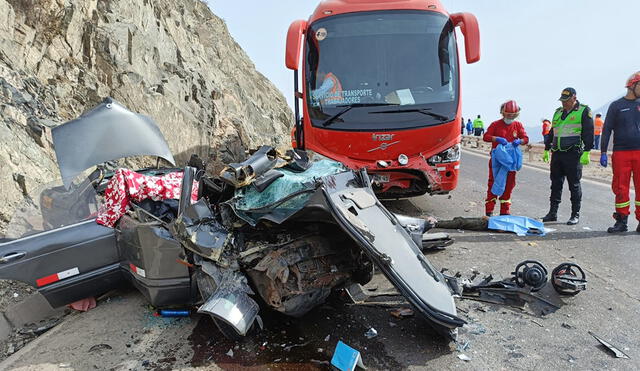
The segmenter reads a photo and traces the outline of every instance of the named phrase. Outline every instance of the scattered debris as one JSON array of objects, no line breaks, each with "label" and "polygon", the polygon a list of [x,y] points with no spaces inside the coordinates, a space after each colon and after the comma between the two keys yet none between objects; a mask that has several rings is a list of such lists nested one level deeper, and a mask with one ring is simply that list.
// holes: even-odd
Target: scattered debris
[{"label": "scattered debris", "polygon": [[485,327],[481,324],[477,323],[472,323],[465,325],[465,326],[470,334],[477,335],[481,335],[486,333],[487,331]]},{"label": "scattered debris", "polygon": [[360,352],[352,348],[346,344],[341,341],[338,341],[331,361],[331,365],[342,371],[351,371],[355,370],[356,366],[360,367],[364,369],[367,368],[363,365],[362,358]]},{"label": "scattered debris", "polygon": [[16,298],[20,295],[19,294],[14,292],[13,295],[14,298]]},{"label": "scattered debris", "polygon": [[574,329],[574,326],[571,325],[565,322],[564,322],[560,325],[564,328],[569,329]]},{"label": "scattered debris", "polygon": [[378,336],[378,333],[376,329],[372,327],[370,328],[369,328],[365,334],[365,336],[369,339],[370,339],[374,338]]},{"label": "scattered debris", "polygon": [[330,339],[330,335],[327,335],[324,339],[325,342],[328,342]]},{"label": "scattered debris", "polygon": [[562,263],[552,271],[551,280],[552,285],[558,294],[570,296],[575,295],[581,291],[586,290],[586,282],[587,284],[586,276],[581,267],[573,263]]},{"label": "scattered debris", "polygon": [[534,247],[536,247],[539,245],[535,242],[530,242],[529,241],[528,246]]},{"label": "scattered debris", "polygon": [[593,228],[587,227],[583,227],[583,230],[591,231],[592,229]]},{"label": "scattered debris", "polygon": [[401,319],[407,317],[413,316],[414,315],[414,311],[412,309],[408,308],[400,308],[390,312],[391,315],[397,318]]},{"label": "scattered debris", "polygon": [[288,352],[292,349],[296,347],[303,347],[311,343],[309,341],[304,343],[293,344],[286,346],[284,346],[283,350],[287,352]]},{"label": "scattered debris", "polygon": [[521,288],[515,283],[513,278],[500,281],[492,281],[493,277],[489,275],[478,281],[475,276],[473,281],[463,284],[463,298],[484,302],[515,307],[523,310],[527,305],[533,314],[539,316],[543,316],[554,312],[560,308],[559,304],[555,304],[548,300],[531,293],[531,288]]},{"label": "scattered debris", "polygon": [[230,348],[228,352],[227,351],[226,355],[233,358],[234,354],[233,349]]},{"label": "scattered debris", "polygon": [[471,361],[471,358],[469,357],[465,354],[458,354],[457,357],[461,360],[467,362]]},{"label": "scattered debris", "polygon": [[517,265],[514,272],[512,272],[514,281],[517,286],[522,288],[526,286],[530,286],[532,292],[538,291],[546,285],[548,272],[542,263],[534,260],[525,260]]},{"label": "scattered debris", "polygon": [[458,341],[456,344],[456,349],[458,352],[462,352],[470,348],[470,342],[466,341],[462,342],[463,341]]},{"label": "scattered debris", "polygon": [[92,309],[96,307],[96,299],[93,297],[88,297],[69,304],[69,307],[73,309],[78,311],[85,312]]},{"label": "scattered debris", "polygon": [[160,310],[157,314],[163,317],[189,317],[190,315],[190,311],[188,310]]},{"label": "scattered debris", "polygon": [[101,343],[102,344],[97,344],[90,347],[88,351],[90,353],[100,353],[107,350],[111,350],[113,349],[109,344]]},{"label": "scattered debris", "polygon": [[601,338],[593,333],[594,332],[589,331],[588,333],[592,336],[617,358],[630,359],[630,357],[622,351]]},{"label": "scattered debris", "polygon": [[536,324],[540,327],[544,327],[545,326],[540,323],[534,320],[531,320],[532,322]]}]

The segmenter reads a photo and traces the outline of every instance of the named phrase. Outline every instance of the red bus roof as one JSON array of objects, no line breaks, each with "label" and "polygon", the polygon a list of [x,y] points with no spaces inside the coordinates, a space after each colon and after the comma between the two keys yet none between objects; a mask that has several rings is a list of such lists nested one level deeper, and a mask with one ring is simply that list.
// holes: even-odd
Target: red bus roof
[{"label": "red bus roof", "polygon": [[309,20],[309,23],[322,18],[338,14],[367,11],[386,10],[425,10],[439,12],[444,14],[448,14],[442,5],[439,0],[322,0]]}]

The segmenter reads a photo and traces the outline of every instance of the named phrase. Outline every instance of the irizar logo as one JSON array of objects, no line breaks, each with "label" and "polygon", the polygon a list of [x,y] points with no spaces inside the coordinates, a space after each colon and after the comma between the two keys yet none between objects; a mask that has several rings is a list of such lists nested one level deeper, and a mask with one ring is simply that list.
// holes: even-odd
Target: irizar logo
[{"label": "irizar logo", "polygon": [[372,140],[375,141],[391,141],[395,135],[396,134],[374,134],[376,133],[372,134]]}]

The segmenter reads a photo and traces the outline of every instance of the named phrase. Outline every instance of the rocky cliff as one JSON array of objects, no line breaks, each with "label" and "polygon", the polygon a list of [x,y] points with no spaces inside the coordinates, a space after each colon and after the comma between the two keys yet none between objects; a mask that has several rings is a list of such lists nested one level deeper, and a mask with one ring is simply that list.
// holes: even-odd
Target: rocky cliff
[{"label": "rocky cliff", "polygon": [[212,13],[204,2],[194,0],[0,0],[0,236],[15,205],[34,187],[59,176],[50,142],[50,129],[81,114],[108,96],[112,96],[133,111],[144,113],[155,119],[179,162],[195,152],[214,161],[230,161],[246,149],[262,144],[285,146],[288,141],[288,128],[292,122],[291,113],[282,94],[260,73],[230,35],[223,21]]}]

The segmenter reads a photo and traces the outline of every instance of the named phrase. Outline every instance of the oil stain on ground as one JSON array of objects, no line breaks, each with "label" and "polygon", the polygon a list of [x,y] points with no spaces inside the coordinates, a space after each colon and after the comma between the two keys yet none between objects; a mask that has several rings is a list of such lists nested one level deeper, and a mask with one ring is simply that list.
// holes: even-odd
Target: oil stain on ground
[{"label": "oil stain on ground", "polygon": [[315,309],[301,318],[291,318],[269,310],[262,310],[261,315],[264,322],[264,330],[253,330],[243,339],[237,342],[224,338],[209,316],[202,316],[189,339],[194,354],[190,364],[195,367],[199,367],[215,365],[225,370],[267,369],[278,370],[331,370],[330,361],[336,345],[339,339],[362,353],[366,367],[370,369],[401,369],[405,367],[387,353],[384,346],[377,338],[367,339],[364,335],[368,328],[368,324],[350,308],[332,299],[331,304],[326,304]]}]

